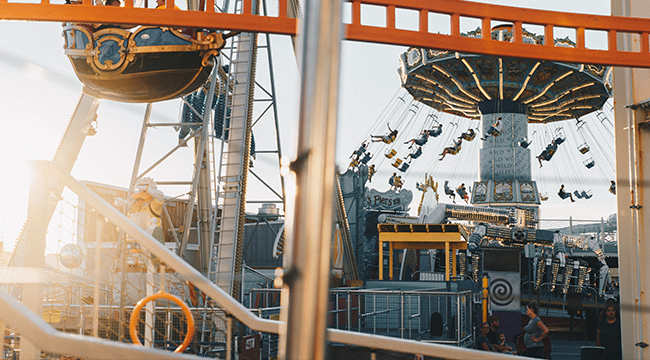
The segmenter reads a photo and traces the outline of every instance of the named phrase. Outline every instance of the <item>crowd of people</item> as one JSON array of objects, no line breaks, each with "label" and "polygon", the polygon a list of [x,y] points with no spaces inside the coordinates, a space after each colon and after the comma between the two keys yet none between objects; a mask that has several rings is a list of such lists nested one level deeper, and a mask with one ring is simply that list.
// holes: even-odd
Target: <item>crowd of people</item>
[{"label": "crowd of people", "polygon": [[[536,301],[532,301],[526,305],[526,314],[530,320],[523,328],[522,333],[516,336],[516,349],[506,344],[506,338],[503,332],[499,332],[500,324],[500,318],[494,315],[489,316],[488,320],[480,325],[480,332],[475,341],[475,348],[479,350],[536,358],[551,359],[550,349],[549,330],[538,315],[539,309]],[[622,360],[621,335],[621,327],[617,302],[610,298],[599,316],[596,339],[596,346],[604,348],[599,350],[604,352],[604,358],[610,360]]]}]

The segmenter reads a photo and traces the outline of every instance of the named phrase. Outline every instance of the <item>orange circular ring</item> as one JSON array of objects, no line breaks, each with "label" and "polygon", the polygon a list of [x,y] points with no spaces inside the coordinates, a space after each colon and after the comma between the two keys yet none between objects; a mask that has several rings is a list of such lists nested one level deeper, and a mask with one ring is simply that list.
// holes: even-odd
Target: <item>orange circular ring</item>
[{"label": "orange circular ring", "polygon": [[166,299],[175,303],[180,306],[187,320],[187,333],[182,344],[177,347],[174,351],[174,353],[183,352],[188,346],[192,339],[195,330],[193,317],[189,308],[186,304],[176,297],[165,292],[161,291],[157,293],[140,300],[136,305],[131,315],[129,323],[129,330],[131,338],[134,344],[142,345],[138,338],[138,335],[136,330],[136,326],[139,320],[139,314],[146,303],[158,299]]}]

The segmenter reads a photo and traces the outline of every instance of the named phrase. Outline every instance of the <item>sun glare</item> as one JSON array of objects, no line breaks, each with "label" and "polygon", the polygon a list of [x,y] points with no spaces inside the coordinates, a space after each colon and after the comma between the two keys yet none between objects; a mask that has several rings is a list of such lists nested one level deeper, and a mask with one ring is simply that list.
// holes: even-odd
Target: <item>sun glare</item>
[{"label": "sun glare", "polygon": [[3,243],[5,250],[11,250],[20,232],[21,227],[27,215],[27,207],[29,188],[31,173],[28,161],[19,157],[6,156],[0,159],[0,168],[3,169],[3,174],[0,178],[0,193],[5,206],[0,207],[0,239]]}]

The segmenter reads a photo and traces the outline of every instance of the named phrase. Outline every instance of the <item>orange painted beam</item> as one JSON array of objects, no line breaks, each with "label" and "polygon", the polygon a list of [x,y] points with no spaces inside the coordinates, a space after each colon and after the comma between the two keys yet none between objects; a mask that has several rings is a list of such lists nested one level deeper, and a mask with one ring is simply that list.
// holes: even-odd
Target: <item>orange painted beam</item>
[{"label": "orange painted beam", "polygon": [[246,14],[230,14],[210,12],[177,10],[172,7],[165,10],[146,9],[140,8],[77,5],[8,3],[0,0],[0,20],[16,20],[87,23],[129,24],[163,26],[187,28],[221,29],[235,31],[242,31],[293,35],[297,34],[297,19],[285,17],[275,17]]},{"label": "orange painted beam", "polygon": [[[650,33],[650,19],[578,14],[519,8],[454,0],[350,0],[352,12],[351,23],[346,26],[345,39],[349,40],[420,47],[497,56],[530,58],[553,61],[570,62],[636,67],[650,67],[650,53],[648,37]],[[82,5],[54,5],[45,0],[40,4],[24,4],[0,0],[0,20],[19,20],[154,25],[193,28],[217,29],[293,35],[297,35],[297,20],[286,16],[287,0],[280,0],[280,17],[274,17],[245,14],[229,14],[168,9],[164,11],[132,8],[133,0],[125,0],[125,8],[101,7],[91,6],[88,0]],[[494,21],[514,24],[515,37],[512,43],[495,41],[486,36],[481,39],[460,37],[459,22],[461,18],[478,18],[485,27]],[[521,38],[523,28],[530,24],[543,26],[548,36],[558,27],[575,29],[577,48],[554,47],[550,42],[545,46],[524,44]],[[373,5],[385,8],[387,23],[384,27],[360,25],[364,10],[362,5]],[[403,9],[418,11],[419,26],[414,31],[395,28],[396,11]],[[429,33],[427,21],[429,13],[450,15],[450,35]],[[616,37],[619,33],[642,34],[641,51],[635,52],[618,51]],[[585,48],[585,32],[591,30],[606,31],[608,50],[594,50]]]},{"label": "orange painted beam", "polygon": [[[387,11],[405,9],[418,11],[420,19],[429,13],[450,15],[449,35],[429,33],[421,24],[416,31],[397,29],[392,21],[383,27],[361,25],[360,20],[364,14],[355,14],[351,23],[347,25],[345,38],[349,40],[410,46],[505,57],[516,57],[575,63],[584,63],[633,67],[650,67],[650,56],[647,37],[650,32],[650,19],[579,14],[519,8],[454,0],[350,0],[354,9],[363,9],[362,5],[370,5],[384,7]],[[513,24],[515,38],[512,43],[493,40],[485,32],[480,39],[459,36],[459,22],[461,18],[471,18],[480,20],[483,28],[489,26],[491,21]],[[542,46],[523,43],[521,36],[526,25],[540,25],[544,27],[544,34],[547,38],[553,36],[554,29],[558,27],[575,29],[576,48],[555,47],[551,41]],[[618,51],[616,36],[620,33],[642,34],[641,51],[635,52]],[[608,37],[606,50],[586,49],[585,44],[585,33],[588,30],[606,31]],[[387,18],[393,18],[392,14],[387,14]]]}]

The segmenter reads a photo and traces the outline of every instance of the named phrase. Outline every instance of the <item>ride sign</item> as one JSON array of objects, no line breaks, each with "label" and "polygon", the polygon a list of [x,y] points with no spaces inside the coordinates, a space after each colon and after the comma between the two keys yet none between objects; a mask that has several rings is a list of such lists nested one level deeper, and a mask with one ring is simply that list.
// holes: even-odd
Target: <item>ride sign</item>
[{"label": "ride sign", "polygon": [[408,207],[412,201],[413,195],[410,190],[405,190],[397,191],[391,190],[384,192],[380,192],[374,189],[367,189],[365,195],[365,205],[367,209],[380,210],[408,211]]}]

